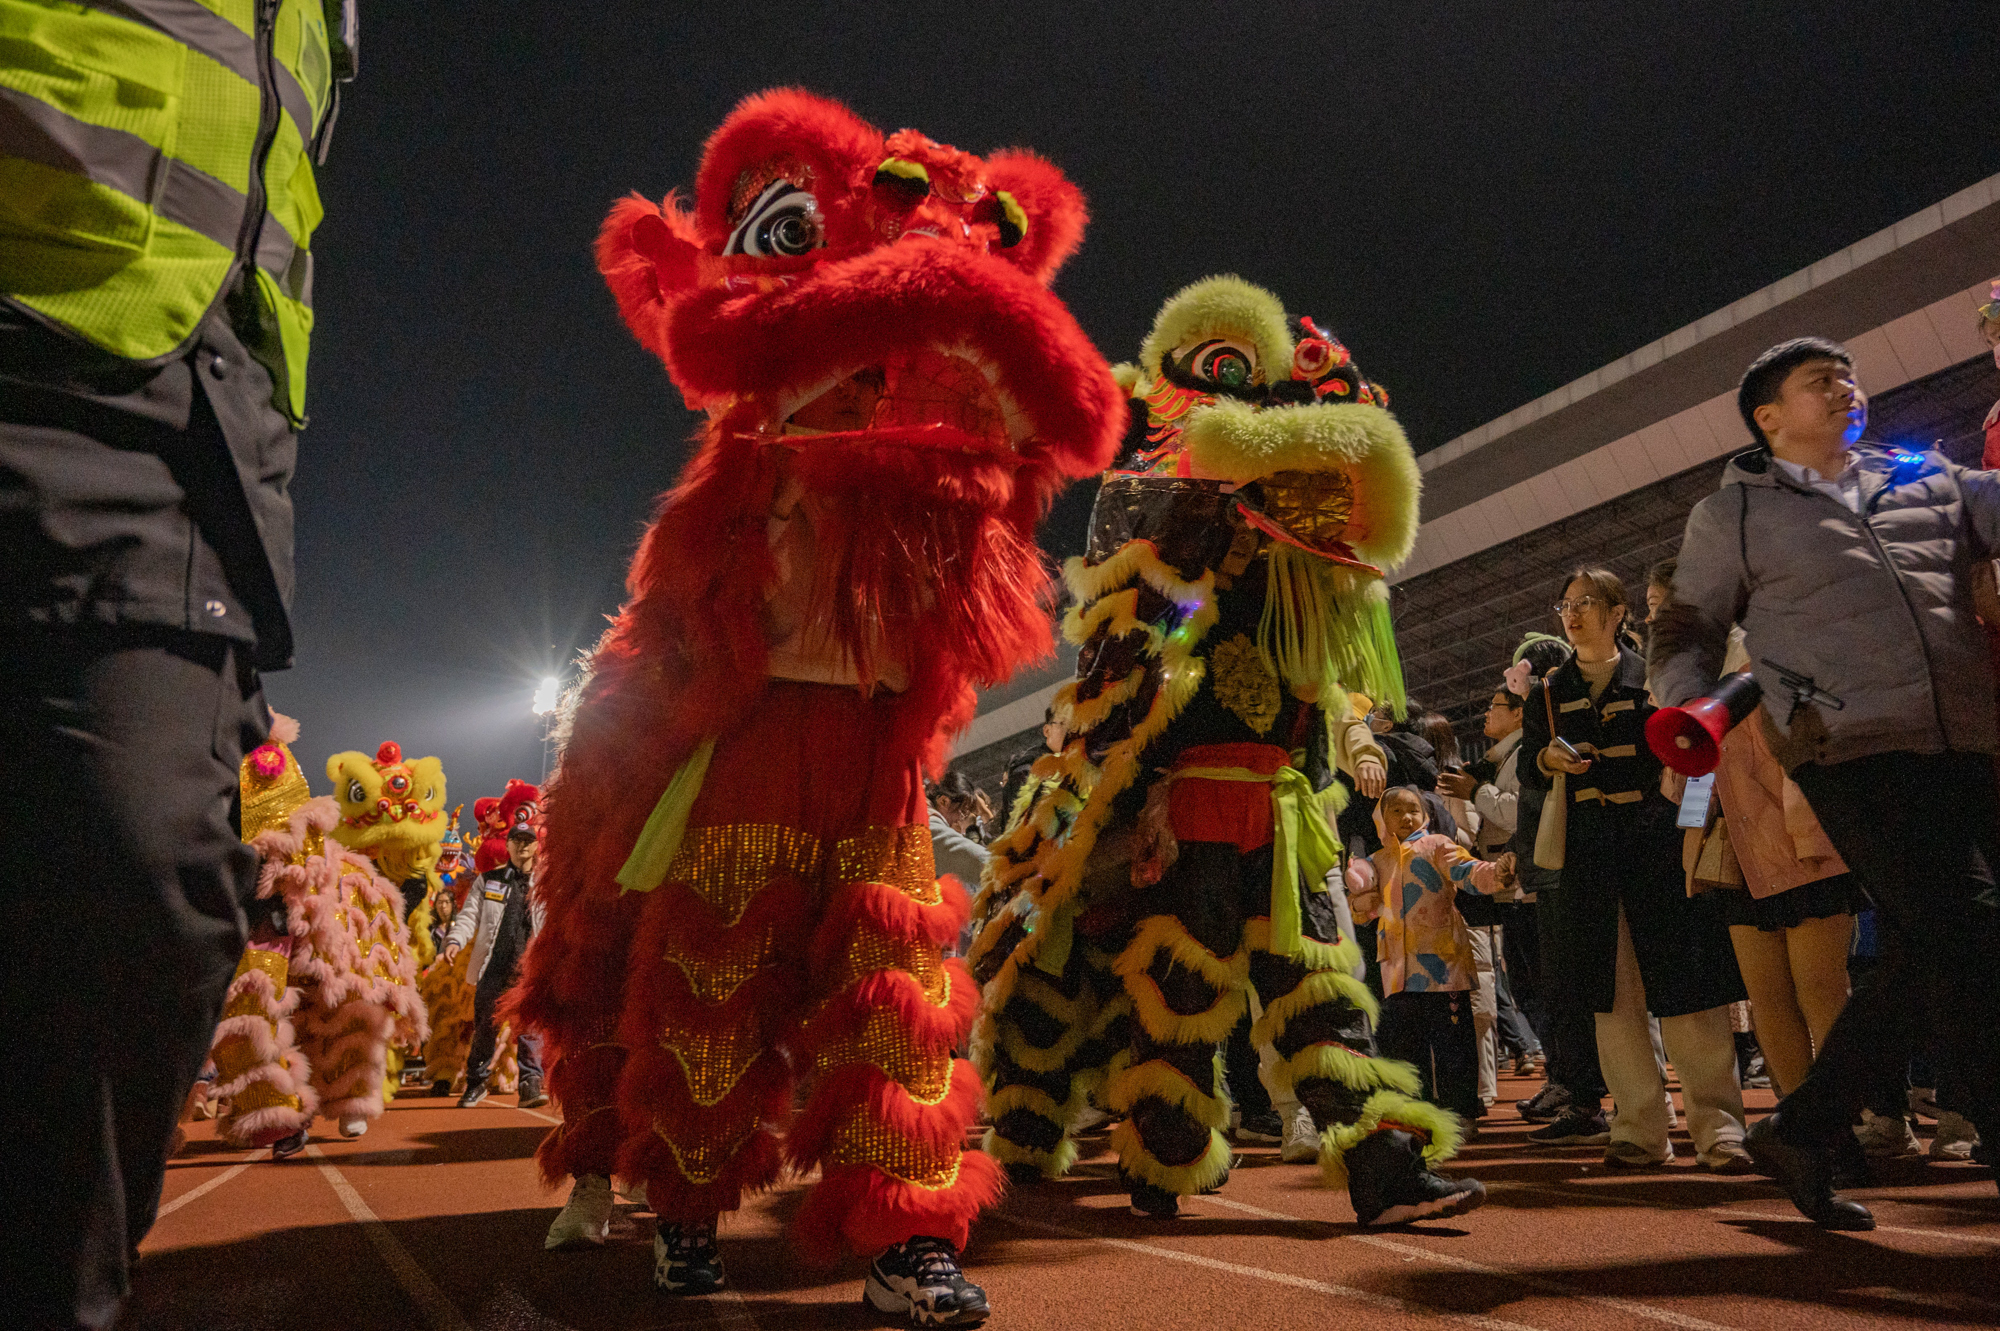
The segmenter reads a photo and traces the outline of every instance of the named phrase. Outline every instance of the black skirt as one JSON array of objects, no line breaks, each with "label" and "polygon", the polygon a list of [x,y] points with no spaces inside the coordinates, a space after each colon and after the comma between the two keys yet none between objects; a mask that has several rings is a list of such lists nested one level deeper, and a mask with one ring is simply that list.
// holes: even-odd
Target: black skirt
[{"label": "black skirt", "polygon": [[1797,927],[1810,920],[1857,913],[1868,905],[1851,873],[1843,873],[1762,898],[1756,898],[1746,889],[1715,889],[1711,894],[1719,898],[1724,918],[1729,926],[1755,928],[1762,931],[1775,932]]}]

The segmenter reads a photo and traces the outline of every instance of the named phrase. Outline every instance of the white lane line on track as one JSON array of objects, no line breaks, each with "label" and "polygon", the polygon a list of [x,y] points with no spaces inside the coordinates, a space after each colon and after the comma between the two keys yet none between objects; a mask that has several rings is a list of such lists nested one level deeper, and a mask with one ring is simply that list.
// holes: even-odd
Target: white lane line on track
[{"label": "white lane line on track", "polygon": [[[1737,1331],[1730,1327],[1635,1300],[1592,1294],[1579,1288],[1532,1274],[1492,1266],[1378,1235],[1365,1233],[1342,1235],[1348,1240],[1515,1283],[1529,1289],[1611,1308],[1629,1315],[1690,1331]],[[1215,1205],[1269,1219],[1301,1223],[1324,1223],[1208,1195],[1183,1200]]]},{"label": "white lane line on track", "polygon": [[561,1126],[562,1119],[543,1113],[531,1108],[517,1106],[497,1106],[505,1108],[510,1108],[552,1125]]},{"label": "white lane line on track", "polygon": [[1075,1239],[1082,1239],[1125,1251],[1304,1290],[1418,1318],[1441,1319],[1468,1324],[1489,1331],[1540,1331],[1525,1324],[1476,1315],[1458,1314],[1399,1298],[1262,1268],[1248,1266],[1157,1245],[1114,1238],[1000,1212],[989,1212],[986,1216],[1014,1226]]},{"label": "white lane line on track", "polygon": [[405,1292],[437,1331],[472,1331],[469,1323],[317,1145],[308,1144],[305,1149],[317,1162],[321,1172]]},{"label": "white lane line on track", "polygon": [[269,1156],[268,1148],[259,1148],[241,1158],[240,1162],[216,1177],[210,1179],[169,1201],[162,1204],[157,1210],[155,1220],[160,1219],[216,1189],[245,1171],[253,1164]]}]

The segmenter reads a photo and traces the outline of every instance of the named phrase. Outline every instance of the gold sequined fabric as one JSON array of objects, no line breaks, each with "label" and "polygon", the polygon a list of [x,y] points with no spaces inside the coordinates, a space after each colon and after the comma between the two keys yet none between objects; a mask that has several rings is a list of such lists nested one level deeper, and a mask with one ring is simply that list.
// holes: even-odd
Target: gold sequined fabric
[{"label": "gold sequined fabric", "polygon": [[[255,754],[246,757],[239,766],[241,805],[241,836],[247,842],[266,830],[286,830],[294,812],[313,797],[295,757],[286,745],[274,742],[266,747],[283,755],[284,769],[274,777],[264,777],[254,768]],[[323,843],[323,834],[315,832],[310,839]],[[323,853],[323,849],[308,847],[306,853]],[[301,855],[294,862],[304,862]]]},{"label": "gold sequined fabric", "polygon": [[707,1004],[721,1004],[760,970],[779,961],[778,937],[782,921],[768,919],[760,927],[731,929],[722,934],[715,949],[697,954],[693,952],[669,952],[665,958],[683,972],[695,997]]},{"label": "gold sequined fabric", "polygon": [[767,1046],[759,1020],[753,1016],[733,1026],[700,1030],[668,1028],[660,1037],[660,1045],[674,1054],[681,1064],[693,1100],[702,1107],[712,1107],[728,1095]]},{"label": "gold sequined fabric", "polygon": [[675,1140],[656,1118],[652,1130],[671,1150],[678,1170],[687,1181],[698,1186],[709,1184],[719,1177],[759,1125],[757,1112],[753,1107],[743,1117],[739,1126],[717,1140],[683,1143]]},{"label": "gold sequined fabric", "polygon": [[837,841],[833,853],[833,873],[836,884],[877,881],[924,905],[941,905],[943,893],[937,881],[929,827],[907,825],[894,827],[881,826],[869,827],[857,836]]},{"label": "gold sequined fabric", "polygon": [[1309,472],[1284,470],[1262,480],[1265,513],[1285,529],[1308,544],[1324,547],[1347,541],[1354,507],[1354,490],[1350,478],[1342,471]]},{"label": "gold sequined fabric", "polygon": [[872,1011],[856,1033],[822,1046],[815,1055],[815,1069],[822,1073],[855,1063],[873,1065],[908,1091],[913,1099],[926,1104],[936,1104],[949,1092],[954,1059],[949,1051],[926,1053],[916,1048],[898,1015],[890,1009]]},{"label": "gold sequined fabric", "polygon": [[873,1119],[863,1106],[851,1111],[834,1134],[822,1166],[869,1165],[899,1180],[932,1190],[942,1190],[956,1183],[960,1167],[960,1152],[955,1146],[938,1149],[919,1144]]},{"label": "gold sequined fabric", "polygon": [[943,1006],[949,999],[950,983],[940,949],[930,942],[892,939],[870,930],[857,930],[839,959],[825,977],[820,992],[824,998],[840,993],[867,975],[886,970],[902,971],[915,976],[923,986],[926,997],[934,1006]]},{"label": "gold sequined fabric", "polygon": [[810,882],[820,870],[822,849],[818,838],[809,833],[779,824],[730,824],[689,829],[669,869],[666,881],[685,884],[712,906],[733,926],[742,916],[752,900],[781,872],[796,874]]},{"label": "gold sequined fabric", "polygon": [[[262,973],[272,982],[275,996],[282,999],[288,977],[289,963],[287,955],[252,946],[244,952],[236,973],[238,977],[251,972]],[[224,1017],[255,1014],[262,1015],[263,998],[244,993],[231,1001],[225,1009]]]}]

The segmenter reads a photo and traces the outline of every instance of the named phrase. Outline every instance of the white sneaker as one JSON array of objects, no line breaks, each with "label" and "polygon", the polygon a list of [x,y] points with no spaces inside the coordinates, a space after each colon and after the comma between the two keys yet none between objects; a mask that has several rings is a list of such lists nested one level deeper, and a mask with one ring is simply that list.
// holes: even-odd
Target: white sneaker
[{"label": "white sneaker", "polygon": [[1679,1117],[1674,1102],[1672,1092],[1666,1092],[1664,1096],[1668,1130],[1672,1131],[1679,1127]]},{"label": "white sneaker", "polygon": [[1876,1159],[1917,1159],[1922,1152],[1909,1119],[1900,1115],[1894,1117],[1879,1115],[1868,1109],[1862,1109],[1862,1123],[1853,1129],[1867,1156]]},{"label": "white sneaker", "polygon": [[1980,1141],[1979,1134],[1971,1122],[1955,1111],[1939,1112],[1936,1132],[1929,1149],[1929,1159],[1935,1162],[1969,1160]]},{"label": "white sneaker", "polygon": [[639,1179],[622,1188],[613,1187],[617,1197],[643,1211],[650,1209],[646,1182]]},{"label": "white sneaker", "polygon": [[1288,1163],[1312,1163],[1318,1160],[1320,1152],[1320,1137],[1308,1110],[1301,1106],[1294,1110],[1287,1124],[1281,1149],[1281,1161]]},{"label": "white sneaker", "polygon": [[551,1225],[545,1243],[545,1250],[555,1250],[583,1244],[603,1245],[608,1237],[615,1200],[609,1178],[598,1175],[583,1175],[576,1178],[568,1200]]},{"label": "white sneaker", "polygon": [[366,1118],[358,1115],[342,1119],[339,1124],[339,1129],[343,1137],[350,1139],[355,1139],[361,1137],[368,1131],[370,1124]]}]

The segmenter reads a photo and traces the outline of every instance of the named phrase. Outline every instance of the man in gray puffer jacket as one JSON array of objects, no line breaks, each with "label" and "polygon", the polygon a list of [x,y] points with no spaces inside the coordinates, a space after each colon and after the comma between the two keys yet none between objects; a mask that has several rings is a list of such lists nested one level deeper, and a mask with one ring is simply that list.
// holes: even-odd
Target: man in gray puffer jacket
[{"label": "man in gray puffer jacket", "polygon": [[1878,1061],[1910,1047],[1906,1023],[1936,1020],[1965,1102],[1955,1106],[1977,1125],[1989,1166],[2000,1129],[2000,811],[1992,756],[1999,743],[1992,667],[1971,600],[1972,569],[2000,553],[2000,473],[1961,469],[1940,455],[1857,444],[1867,412],[1846,350],[1816,337],[1774,346],[1750,367],[1739,390],[1739,408],[1760,446],[1731,460],[1719,492],[1698,504],[1689,517],[1670,604],[1656,626],[1650,668],[1661,703],[1676,705],[1712,691],[1732,626],[1741,623],[1764,701],[1755,717],[1875,907],[1890,955],[1857,986],[1807,1077],[1746,1140],[1752,1155],[1809,1217],[1828,1229],[1872,1229],[1867,1208],[1832,1193],[1831,1150],[1857,1113]]}]

